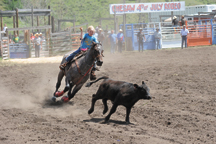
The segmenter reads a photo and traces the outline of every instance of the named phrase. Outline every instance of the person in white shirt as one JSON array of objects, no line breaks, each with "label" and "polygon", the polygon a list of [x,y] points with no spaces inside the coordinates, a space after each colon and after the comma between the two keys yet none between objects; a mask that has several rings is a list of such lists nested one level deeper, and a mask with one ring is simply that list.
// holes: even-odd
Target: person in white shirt
[{"label": "person in white shirt", "polygon": [[185,48],[187,48],[187,37],[189,33],[188,28],[187,30],[184,24],[183,27],[183,28],[180,33],[182,38],[182,42],[181,47],[183,50],[183,44],[185,41]]},{"label": "person in white shirt", "polygon": [[3,29],[4,33],[6,33],[7,27],[5,23]]},{"label": "person in white shirt", "polygon": [[156,49],[160,49],[160,45],[161,33],[159,32],[159,28],[156,28],[156,31],[154,32],[155,42]]}]

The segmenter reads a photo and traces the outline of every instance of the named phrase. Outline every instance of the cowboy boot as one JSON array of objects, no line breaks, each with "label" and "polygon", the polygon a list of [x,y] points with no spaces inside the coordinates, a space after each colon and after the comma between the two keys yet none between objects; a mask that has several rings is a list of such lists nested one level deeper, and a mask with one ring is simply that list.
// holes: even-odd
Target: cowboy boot
[{"label": "cowboy boot", "polygon": [[93,81],[91,80],[96,80],[96,76],[95,73],[96,69],[94,67],[91,71],[90,80]]},{"label": "cowboy boot", "polygon": [[66,62],[60,65],[59,68],[64,71],[66,66],[67,66],[68,62],[66,60]]}]

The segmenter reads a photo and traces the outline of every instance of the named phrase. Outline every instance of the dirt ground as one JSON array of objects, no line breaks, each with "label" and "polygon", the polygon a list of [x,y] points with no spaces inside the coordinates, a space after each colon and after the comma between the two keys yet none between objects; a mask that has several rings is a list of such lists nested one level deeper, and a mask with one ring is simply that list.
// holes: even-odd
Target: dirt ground
[{"label": "dirt ground", "polygon": [[[152,50],[146,51],[142,53],[134,52],[126,52],[122,54],[115,54],[105,53],[104,63],[97,75],[98,77],[106,75],[113,79],[125,81],[140,84],[144,80],[149,87],[153,100],[141,100],[136,103],[132,109],[130,116],[130,120],[132,124],[128,125],[124,123],[126,112],[124,106],[119,106],[116,112],[112,115],[108,124],[100,124],[106,115],[102,115],[103,106],[101,101],[97,101],[94,112],[90,116],[86,113],[90,107],[92,94],[94,94],[98,88],[100,81],[89,88],[83,87],[68,104],[51,103],[50,99],[54,91],[58,72],[58,66],[62,57],[40,58],[0,61],[0,140],[0,144],[44,144],[42,143],[54,144],[58,143],[65,144],[162,144],[203,144],[201,143],[211,144],[216,143],[216,46],[205,47],[182,49],[165,49],[156,51]],[[60,89],[64,89],[64,80]],[[113,105],[108,101],[109,108]]]}]

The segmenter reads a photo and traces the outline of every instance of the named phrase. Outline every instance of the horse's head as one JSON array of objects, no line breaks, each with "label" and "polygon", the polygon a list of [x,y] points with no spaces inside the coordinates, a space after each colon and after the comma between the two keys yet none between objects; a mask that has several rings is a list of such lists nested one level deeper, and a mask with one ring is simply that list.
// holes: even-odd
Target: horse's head
[{"label": "horse's head", "polygon": [[102,60],[103,54],[103,50],[101,50],[101,48],[102,44],[100,43],[95,43],[94,41],[91,49],[93,52],[93,58],[98,61],[97,62],[96,64],[99,66],[102,66],[103,62],[103,58]]}]

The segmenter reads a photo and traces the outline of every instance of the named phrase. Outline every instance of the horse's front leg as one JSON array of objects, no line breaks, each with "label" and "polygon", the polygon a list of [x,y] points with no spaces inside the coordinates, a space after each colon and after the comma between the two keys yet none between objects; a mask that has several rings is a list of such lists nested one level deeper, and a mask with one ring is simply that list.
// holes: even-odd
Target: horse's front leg
[{"label": "horse's front leg", "polygon": [[71,90],[73,86],[72,82],[71,85],[69,81],[66,77],[66,81],[65,79],[66,83],[66,85],[63,91],[59,91],[55,92],[53,98],[52,96],[52,101],[56,102],[54,101],[56,101],[56,97],[60,97],[61,96],[66,92],[69,90],[71,91]]},{"label": "horse's front leg", "polygon": [[75,94],[80,90],[83,85],[84,84],[80,84],[76,85],[71,94],[70,90],[68,93],[68,96],[66,96],[62,97],[62,101],[65,102],[67,102],[74,97]]},{"label": "horse's front leg", "polygon": [[54,97],[59,88],[61,84],[62,78],[64,77],[64,73],[61,69],[60,72],[59,72],[57,81],[56,85],[56,89],[54,93]]}]

